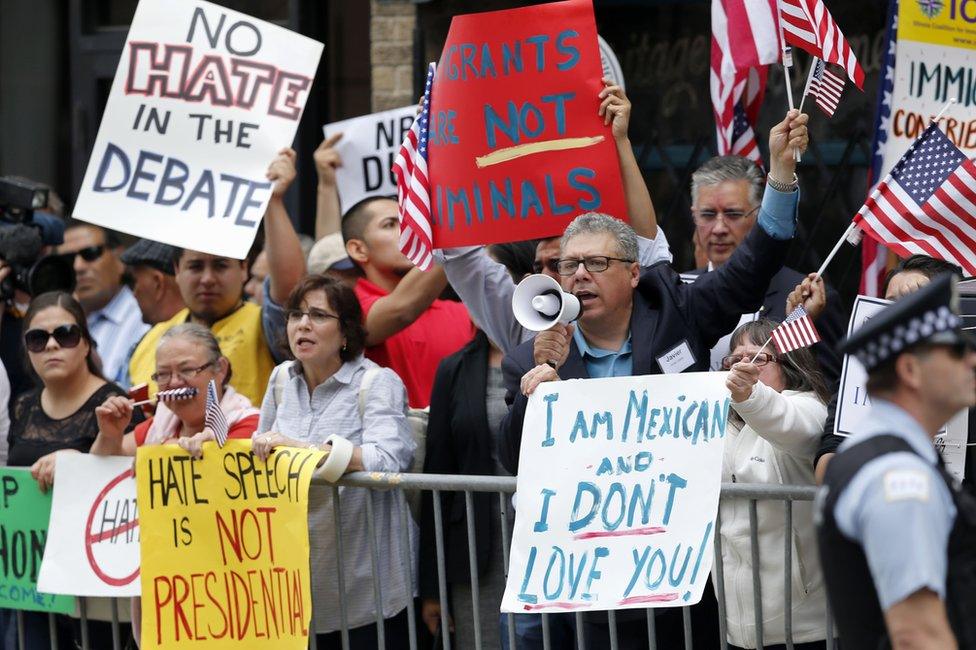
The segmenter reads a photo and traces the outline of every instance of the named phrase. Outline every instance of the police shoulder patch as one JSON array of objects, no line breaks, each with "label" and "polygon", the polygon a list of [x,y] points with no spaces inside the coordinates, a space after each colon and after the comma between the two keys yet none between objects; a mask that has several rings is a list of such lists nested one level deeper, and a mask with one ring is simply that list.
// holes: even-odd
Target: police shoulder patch
[{"label": "police shoulder patch", "polygon": [[929,500],[930,488],[930,474],[922,470],[908,469],[900,469],[887,471],[883,476],[884,494],[885,500],[889,502],[909,500],[913,500],[925,502]]}]

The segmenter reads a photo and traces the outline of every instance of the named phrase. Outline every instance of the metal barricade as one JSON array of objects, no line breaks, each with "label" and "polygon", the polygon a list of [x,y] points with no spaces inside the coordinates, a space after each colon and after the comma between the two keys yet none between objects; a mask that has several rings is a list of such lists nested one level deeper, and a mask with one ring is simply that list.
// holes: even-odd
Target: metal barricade
[{"label": "metal barricade", "polygon": [[[334,521],[341,521],[340,487],[367,489],[366,522],[373,587],[374,607],[379,650],[386,650],[385,625],[382,612],[382,578],[375,569],[384,550],[378,546],[375,536],[375,494],[380,491],[395,491],[398,504],[401,547],[404,551],[399,559],[406,585],[417,585],[417,551],[410,541],[406,491],[430,491],[432,496],[436,551],[437,579],[440,594],[441,630],[447,630],[452,605],[467,608],[474,623],[474,648],[461,648],[457,650],[495,650],[480,636],[481,622],[486,619],[499,625],[503,648],[517,649],[514,617],[498,614],[498,602],[485,602],[479,592],[473,497],[475,493],[495,493],[498,498],[502,547],[501,558],[503,575],[507,576],[510,542],[508,524],[510,497],[516,490],[516,478],[510,477],[415,474],[389,474],[360,472],[347,475],[332,487]],[[783,501],[787,531],[792,531],[794,501],[812,501],[815,493],[814,486],[778,486],[731,483],[722,485],[721,500],[743,500],[748,502],[755,628],[758,648],[763,646],[762,593],[759,566],[758,522],[757,503],[767,501]],[[451,602],[448,593],[445,544],[441,500],[445,491],[463,494],[468,541],[467,558],[472,582],[470,603]],[[538,615],[544,650],[602,648],[619,649],[617,613],[607,612],[606,640],[586,636],[586,616],[580,613],[560,615]],[[721,535],[716,534],[713,576],[718,606],[718,637],[706,647],[727,649],[726,601]],[[793,649],[792,606],[792,534],[786,534],[783,554],[785,606],[785,646],[789,650]],[[83,650],[104,650],[93,643],[89,629],[88,599],[79,598],[77,639]],[[125,623],[121,623],[117,603],[113,602],[111,610],[111,650],[123,650],[131,636]],[[661,610],[647,609],[639,626],[646,635],[649,650],[666,649],[658,644],[656,616]],[[408,598],[407,615],[409,630],[407,642],[411,650],[425,650],[418,640],[418,619],[413,600]],[[26,637],[25,614],[18,610],[16,617],[20,650],[40,650],[48,646]],[[571,645],[554,643],[553,638],[553,616],[561,616],[560,625],[570,624],[576,631]],[[351,650],[346,603],[342,598],[338,604],[341,626],[339,633],[343,650]],[[50,649],[59,649],[59,634],[64,635],[64,620],[48,614]],[[690,607],[681,607],[684,648],[691,649],[694,636]],[[342,526],[335,526],[335,547],[340,558],[344,550]],[[832,639],[832,626],[829,611],[824,613],[824,637]],[[343,562],[338,562],[338,592],[345,593]],[[310,648],[317,649],[314,618],[310,628]],[[441,637],[444,650],[452,649],[451,634]],[[721,519],[716,519],[716,531],[721,529]]]}]

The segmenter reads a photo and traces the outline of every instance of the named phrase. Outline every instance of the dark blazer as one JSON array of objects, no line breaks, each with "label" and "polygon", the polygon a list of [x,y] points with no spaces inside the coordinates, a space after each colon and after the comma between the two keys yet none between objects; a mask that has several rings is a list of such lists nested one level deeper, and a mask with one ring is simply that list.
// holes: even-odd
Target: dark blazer
[{"label": "dark blazer", "polygon": [[[424,473],[495,475],[495,467],[491,457],[491,433],[487,420],[486,399],[489,343],[485,334],[479,331],[474,340],[461,350],[443,359],[439,365],[433,387],[426,441]],[[470,579],[464,493],[441,492],[441,501],[447,583],[468,583]],[[419,594],[425,598],[437,598],[439,594],[432,494],[426,490],[422,497],[419,551]],[[479,575],[485,575],[491,551],[491,518],[490,500],[499,498],[495,493],[473,492],[477,562]]]},{"label": "dark blazer", "polygon": [[[828,283],[826,287],[827,295],[827,303],[823,312],[814,322],[822,340],[811,348],[818,360],[829,388],[836,386],[841,373],[841,357],[836,351],[836,346],[845,335],[847,320],[838,294]],[[783,267],[774,275],[767,288],[762,307],[762,316],[780,322],[784,321],[787,297],[806,275],[788,267]],[[697,277],[707,273],[707,268],[681,274],[685,278]]]},{"label": "dark blazer", "polygon": [[[684,342],[688,343],[696,361],[685,371],[709,371],[710,350],[721,337],[733,330],[743,314],[758,310],[771,280],[781,267],[790,241],[773,239],[761,227],[753,229],[725,265],[687,285],[669,265],[662,263],[642,270],[638,286],[635,290],[630,330],[634,376],[663,372],[656,359]],[[502,425],[504,443],[500,451],[501,461],[509,471],[516,474],[527,398],[519,390],[520,378],[534,366],[533,341],[529,340],[512,350],[503,362],[507,395],[511,408]],[[589,377],[577,345],[573,342],[566,362],[558,371],[562,379]]]}]

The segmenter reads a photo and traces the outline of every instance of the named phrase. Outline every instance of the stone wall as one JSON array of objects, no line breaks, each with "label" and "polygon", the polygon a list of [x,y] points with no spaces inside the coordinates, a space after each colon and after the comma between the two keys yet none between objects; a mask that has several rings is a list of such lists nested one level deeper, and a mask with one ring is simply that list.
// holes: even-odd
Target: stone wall
[{"label": "stone wall", "polygon": [[413,87],[413,69],[414,33],[416,22],[416,6],[409,0],[371,0],[371,42],[370,46],[372,74],[372,111],[380,111],[415,103]]}]

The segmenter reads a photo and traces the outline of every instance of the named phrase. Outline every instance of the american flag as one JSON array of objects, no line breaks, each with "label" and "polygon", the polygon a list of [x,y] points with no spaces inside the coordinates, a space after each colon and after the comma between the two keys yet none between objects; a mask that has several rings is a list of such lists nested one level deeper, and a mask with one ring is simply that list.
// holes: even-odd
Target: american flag
[{"label": "american flag", "polygon": [[816,103],[827,116],[833,115],[839,103],[845,84],[845,79],[831,71],[822,59],[816,58],[809,86],[808,94],[815,99]]},{"label": "american flag", "polygon": [[780,325],[772,331],[772,338],[776,347],[782,355],[797,349],[810,346],[818,342],[821,338],[810,317],[802,305],[795,308]]},{"label": "american flag", "polygon": [[761,166],[762,162],[757,139],[753,128],[746,116],[741,104],[737,104],[735,108],[735,116],[733,124],[733,137],[731,154],[745,157],[755,162]]},{"label": "american flag", "polygon": [[863,89],[864,73],[844,35],[824,4],[822,0],[779,0],[781,24],[785,40],[789,43],[803,49],[827,62],[840,65],[859,89]]},{"label": "american flag", "polygon": [[204,427],[210,429],[214,432],[218,446],[223,447],[227,440],[228,432],[228,424],[225,416],[220,407],[217,392],[215,380],[211,379],[208,385],[206,398]]},{"label": "american flag", "polygon": [[429,63],[421,112],[406,135],[393,164],[393,170],[397,177],[398,211],[401,230],[399,245],[402,252],[415,266],[425,271],[431,266],[433,250],[431,218],[430,184],[428,174],[428,128],[432,86],[436,68],[436,63]]},{"label": "american flag", "polygon": [[934,122],[911,147],[882,182],[872,192],[853,220],[867,235],[889,247],[902,257],[921,254],[951,262],[964,268],[969,275],[976,275],[976,163],[969,160],[946,136]]},{"label": "american flag", "polygon": [[710,78],[710,91],[716,123],[718,151],[722,156],[735,153],[737,111],[742,111],[748,124],[755,124],[764,95],[768,65],[779,61],[780,52],[776,21],[775,0],[712,0],[712,36]]},{"label": "american flag", "polygon": [[[884,54],[879,76],[877,106],[876,111],[871,165],[869,169],[868,187],[872,188],[884,172],[884,156],[892,115],[892,103],[897,43],[898,0],[889,0],[887,24]],[[861,243],[861,277],[859,294],[878,297],[887,269],[888,250],[871,238],[864,238]]]}]

